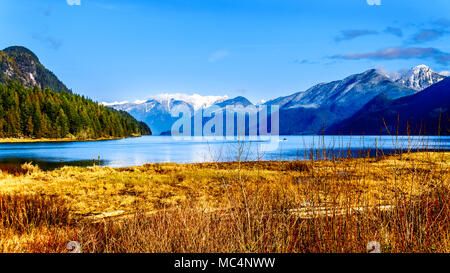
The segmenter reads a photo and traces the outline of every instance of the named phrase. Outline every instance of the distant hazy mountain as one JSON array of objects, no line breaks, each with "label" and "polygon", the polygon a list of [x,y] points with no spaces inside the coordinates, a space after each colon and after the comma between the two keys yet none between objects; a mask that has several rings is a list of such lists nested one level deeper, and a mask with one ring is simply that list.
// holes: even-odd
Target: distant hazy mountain
[{"label": "distant hazy mountain", "polygon": [[447,78],[414,95],[393,100],[388,96],[384,94],[379,95],[367,104],[353,116],[330,127],[326,132],[334,134],[372,134],[376,135],[381,134],[400,134],[420,134],[424,135],[428,134],[435,135],[439,133],[443,135],[450,135],[450,78]]},{"label": "distant hazy mountain", "polygon": [[267,105],[280,105],[280,132],[283,134],[297,134],[317,132],[325,127],[329,126],[334,123],[349,117],[361,109],[364,105],[377,96],[382,93],[386,94],[392,98],[398,98],[416,93],[417,91],[403,86],[393,81],[383,73],[377,70],[372,69],[360,74],[352,75],[342,80],[319,84],[303,92],[296,93],[292,95],[278,98],[274,100],[266,102]]},{"label": "distant hazy mountain", "polygon": [[444,79],[446,77],[435,72],[429,67],[425,65],[419,65],[410,69],[412,70],[397,73],[392,77],[394,81],[404,86],[415,90],[420,91]]},{"label": "distant hazy mountain", "polygon": [[173,123],[178,119],[171,116],[171,110],[174,108],[183,106],[189,108],[193,113],[200,109],[209,107],[214,104],[219,103],[226,103],[228,96],[202,96],[195,94],[193,95],[177,94],[172,95],[168,94],[162,94],[154,97],[146,101],[139,101],[132,103],[124,102],[126,103],[103,103],[117,110],[127,111],[137,119],[142,120],[148,124],[152,130],[153,134],[156,135],[170,131]]},{"label": "distant hazy mountain", "polygon": [[32,87],[37,86],[43,89],[47,87],[58,92],[65,90],[71,92],[54,74],[43,66],[36,55],[27,48],[18,46],[13,46],[0,51],[0,82],[5,83],[10,80],[14,80],[19,82],[26,87]]}]

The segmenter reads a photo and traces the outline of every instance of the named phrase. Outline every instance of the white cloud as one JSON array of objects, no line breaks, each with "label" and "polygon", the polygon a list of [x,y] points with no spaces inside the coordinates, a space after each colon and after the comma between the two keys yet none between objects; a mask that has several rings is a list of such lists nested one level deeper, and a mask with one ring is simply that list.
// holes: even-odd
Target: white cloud
[{"label": "white cloud", "polygon": [[107,103],[109,102],[103,102],[99,104],[106,106],[110,106],[121,105],[129,103],[128,101],[124,101],[120,102],[118,101],[114,101],[116,102]]},{"label": "white cloud", "polygon": [[377,5],[377,6],[381,5],[381,0],[366,0],[368,5],[372,5],[370,6]]},{"label": "white cloud", "polygon": [[441,71],[439,74],[443,76],[450,77],[450,71]]},{"label": "white cloud", "polygon": [[81,0],[66,0],[67,4],[71,6],[75,6],[73,5],[80,6],[81,4]]},{"label": "white cloud", "polygon": [[230,53],[226,50],[220,50],[211,54],[210,59],[209,57],[209,62],[213,63],[230,55]]}]

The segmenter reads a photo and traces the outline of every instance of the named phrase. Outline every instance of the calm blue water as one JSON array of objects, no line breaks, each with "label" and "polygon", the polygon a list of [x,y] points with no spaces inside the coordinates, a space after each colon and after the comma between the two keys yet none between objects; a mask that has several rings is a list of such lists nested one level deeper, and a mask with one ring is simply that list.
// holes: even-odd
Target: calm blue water
[{"label": "calm blue water", "polygon": [[200,138],[176,139],[169,136],[146,136],[138,138],[132,138],[117,140],[90,142],[37,143],[22,143],[0,144],[0,162],[44,162],[57,164],[92,165],[93,158],[101,157],[103,166],[122,167],[140,165],[147,163],[165,162],[186,163],[213,161],[228,161],[237,160],[241,153],[241,160],[254,160],[258,159],[265,160],[302,160],[309,157],[309,152],[313,149],[319,148],[322,152],[324,147],[328,154],[345,155],[350,150],[354,156],[360,155],[362,150],[370,150],[374,155],[376,145],[379,153],[390,153],[395,147],[405,149],[421,149],[426,148],[433,149],[450,150],[450,137],[443,137],[423,136],[419,137],[361,136],[281,136],[271,142],[267,140],[256,139],[244,141],[235,139],[230,140],[220,139],[204,139]]}]

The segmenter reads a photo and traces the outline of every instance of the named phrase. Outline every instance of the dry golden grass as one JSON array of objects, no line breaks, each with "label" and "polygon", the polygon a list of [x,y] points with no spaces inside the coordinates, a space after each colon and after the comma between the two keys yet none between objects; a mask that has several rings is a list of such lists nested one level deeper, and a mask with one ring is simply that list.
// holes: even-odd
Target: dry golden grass
[{"label": "dry golden grass", "polygon": [[[449,183],[450,152],[422,152],[375,158],[371,158],[294,162],[249,162],[186,164],[150,164],[138,167],[116,169],[104,167],[83,168],[69,167],[45,172],[29,165],[22,167],[27,171],[0,174],[0,195],[5,196],[40,196],[58,198],[70,209],[71,223],[62,222],[35,225],[23,231],[4,226],[0,229],[2,252],[61,252],[69,240],[81,241],[84,252],[365,252],[367,241],[378,240],[385,252],[450,252],[450,210]],[[20,202],[14,206],[21,208]]]}]

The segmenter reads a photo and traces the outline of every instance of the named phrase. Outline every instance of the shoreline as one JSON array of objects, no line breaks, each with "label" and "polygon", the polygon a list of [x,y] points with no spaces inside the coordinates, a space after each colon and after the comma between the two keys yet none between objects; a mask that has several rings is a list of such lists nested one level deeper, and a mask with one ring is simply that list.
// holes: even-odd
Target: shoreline
[{"label": "shoreline", "polygon": [[93,142],[97,141],[116,140],[129,138],[133,138],[142,137],[142,135],[136,136],[138,135],[134,136],[118,137],[113,137],[91,138],[86,139],[66,138],[41,138],[37,139],[29,138],[0,138],[0,144],[17,143],[35,143],[56,142]]},{"label": "shoreline", "polygon": [[[134,136],[118,137],[112,137],[90,138],[85,139],[69,138],[30,138],[26,137],[22,138],[0,138],[0,144],[15,143],[33,143],[56,142],[92,142],[97,141],[116,140],[130,138],[136,138],[144,136],[154,136],[152,135],[132,135]],[[380,137],[375,135],[364,135],[360,136],[354,135],[347,135],[352,138],[371,137]],[[435,135],[427,135],[423,136],[417,135],[413,135],[412,137],[439,137]],[[279,135],[279,137],[304,136],[310,136],[308,135]],[[324,135],[329,136],[342,137],[342,135],[334,135]],[[406,135],[400,135],[396,137],[410,137]],[[169,135],[154,135],[157,136],[171,136]],[[321,134],[316,136],[321,137]],[[381,136],[387,136],[386,134]]]},{"label": "shoreline", "polygon": [[[402,155],[426,153],[443,154],[450,153],[450,150],[446,149],[438,150],[429,150],[413,149],[408,151],[396,152],[394,148],[388,151],[383,149],[384,152],[377,155],[373,154],[366,154],[358,156],[354,156],[350,157],[346,156],[325,159],[323,158],[311,160],[311,158],[285,159],[281,160],[268,159],[252,160],[242,160],[240,164],[245,166],[246,165],[287,164],[304,163],[308,163],[316,161],[327,162],[364,159],[377,159],[379,160]],[[1,158],[0,156],[0,170],[2,165],[12,165],[21,166],[29,163],[38,167],[43,171],[51,171],[65,167],[75,167],[88,168],[93,166],[93,162],[92,158],[63,161],[55,161],[36,158],[25,158],[15,157]],[[138,168],[153,164],[160,165],[192,166],[199,165],[231,166],[239,162],[235,160],[218,161],[180,162],[172,161],[168,162],[166,161],[156,162],[152,161],[131,165],[110,165],[107,163],[111,160],[101,158],[100,165],[97,161],[97,157],[95,157],[97,167],[102,167],[116,169],[121,169]],[[96,140],[85,140],[85,142],[92,141],[99,141],[116,140],[114,139],[98,139]],[[38,142],[29,142],[32,143],[46,143],[43,141]]]}]

